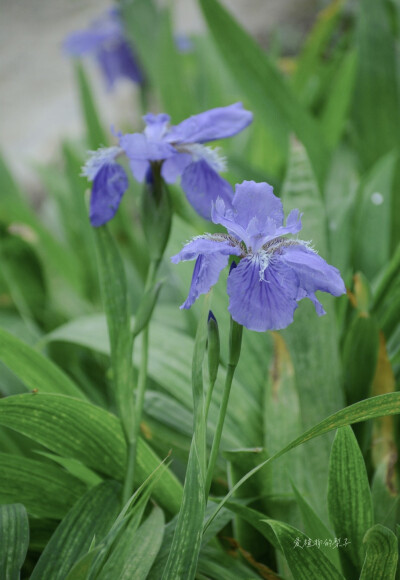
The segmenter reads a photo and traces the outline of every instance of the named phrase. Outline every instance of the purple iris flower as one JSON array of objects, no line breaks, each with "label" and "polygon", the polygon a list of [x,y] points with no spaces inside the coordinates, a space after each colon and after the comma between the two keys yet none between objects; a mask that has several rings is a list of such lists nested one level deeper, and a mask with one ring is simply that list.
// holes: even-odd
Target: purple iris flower
[{"label": "purple iris flower", "polygon": [[293,238],[286,238],[286,234],[297,234],[301,229],[301,216],[297,209],[290,212],[284,226],[284,215],[281,201],[273,193],[273,188],[266,183],[256,183],[252,181],[245,181],[236,187],[232,205],[227,207],[223,199],[218,198],[212,209],[212,221],[225,227],[229,233],[206,234],[195,238],[186,245],[180,253],[171,258],[173,263],[196,259],[189,295],[181,308],[189,308],[201,294],[207,293],[217,281],[220,273],[228,264],[231,255],[241,258],[237,266],[230,271],[227,284],[229,299],[229,312],[235,321],[251,330],[260,331],[283,329],[293,322],[293,317],[299,300],[307,297],[312,301],[319,316],[326,313],[314,293],[319,290],[338,296],[344,294],[346,290],[339,271],[324,260],[310,247],[310,243]]},{"label": "purple iris flower", "polygon": [[96,20],[85,30],[77,31],[69,35],[64,42],[64,49],[70,56],[79,57],[86,55],[92,55],[97,59],[109,90],[113,88],[119,78],[127,78],[136,83],[143,83],[143,75],[132,48],[125,38],[119,10],[114,7]]},{"label": "purple iris flower", "polygon": [[152,162],[162,162],[161,174],[166,183],[173,183],[180,175],[182,187],[190,203],[199,214],[206,219],[211,218],[211,204],[220,196],[228,206],[231,202],[233,194],[232,186],[218,174],[226,169],[225,159],[221,157],[218,150],[205,146],[204,143],[233,136],[248,126],[252,122],[253,114],[243,108],[241,102],[225,107],[217,108],[192,116],[175,126],[169,126],[170,118],[167,114],[154,115],[150,113],[143,118],[146,124],[145,132],[124,135],[120,135],[120,145],[127,155],[133,175],[138,182],[143,182]]},{"label": "purple iris flower", "polygon": [[161,164],[161,174],[166,183],[172,183],[181,175],[181,184],[189,201],[199,214],[207,219],[211,219],[211,203],[220,197],[230,208],[234,191],[230,184],[217,173],[225,169],[225,162],[216,149],[204,146],[204,142],[232,136],[246,127],[252,120],[252,114],[243,109],[241,102],[227,107],[213,109],[191,117],[176,126],[169,127],[169,116],[165,114],[155,115],[149,114],[144,117],[147,126],[143,133],[119,135],[120,147],[103,148],[91,153],[82,173],[93,183],[90,205],[90,216],[91,224],[96,227],[103,225],[115,215],[124,193],[128,187],[128,178],[124,169],[114,160],[125,152],[134,177],[141,183],[151,176],[152,163]]}]

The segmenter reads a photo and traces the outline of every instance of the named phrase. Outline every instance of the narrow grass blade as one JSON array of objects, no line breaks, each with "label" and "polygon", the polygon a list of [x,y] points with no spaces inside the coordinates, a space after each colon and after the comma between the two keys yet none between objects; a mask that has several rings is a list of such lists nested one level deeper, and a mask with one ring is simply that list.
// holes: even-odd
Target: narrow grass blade
[{"label": "narrow grass blade", "polygon": [[391,530],[379,524],[377,524],[367,531],[364,538],[366,546],[366,556],[361,573],[360,580],[369,580],[373,578],[375,580],[395,580],[396,576],[396,571],[398,559],[398,544],[396,536]]},{"label": "narrow grass blade", "polygon": [[86,74],[82,64],[79,62],[75,62],[75,71],[83,117],[86,125],[87,141],[89,147],[94,150],[103,145],[107,145],[108,140],[101,124],[94,100],[93,94]]},{"label": "narrow grass blade", "polygon": [[334,149],[338,144],[345,128],[352,99],[355,81],[357,60],[357,54],[354,50],[345,55],[335,76],[329,93],[329,97],[325,104],[321,117],[322,130],[327,144],[330,148]]},{"label": "narrow grass blade", "polygon": [[4,580],[19,580],[20,576],[20,571],[25,559],[29,543],[29,523],[27,513],[25,507],[19,504],[0,505],[0,577]]},{"label": "narrow grass blade", "polygon": [[108,481],[103,483],[96,487],[91,489],[81,498],[64,518],[54,533],[40,557],[31,576],[31,580],[41,580],[45,578],[52,578],[52,580],[63,580],[77,561],[88,551],[94,538],[97,544],[109,530],[118,512],[120,501],[119,497],[120,487],[117,483]]},{"label": "narrow grass blade", "polygon": [[140,580],[145,580],[156,557],[161,545],[164,532],[164,515],[162,511],[159,507],[154,507],[150,515],[139,528],[133,526],[131,533],[129,524],[119,539],[100,575],[98,576],[99,580],[106,580],[110,578],[117,578],[120,580],[129,580],[133,578]]}]

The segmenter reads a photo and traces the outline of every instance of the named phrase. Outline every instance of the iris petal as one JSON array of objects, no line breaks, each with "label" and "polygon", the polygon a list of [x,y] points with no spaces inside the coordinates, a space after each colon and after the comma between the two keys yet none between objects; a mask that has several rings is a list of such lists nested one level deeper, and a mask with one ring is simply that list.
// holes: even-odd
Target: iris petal
[{"label": "iris petal", "polygon": [[201,160],[191,163],[185,169],[182,175],[181,185],[186,195],[188,200],[197,212],[205,219],[211,220],[211,215],[212,205],[219,196],[229,207],[231,204],[233,193],[231,185],[209,166],[205,160]]},{"label": "iris petal", "polygon": [[203,254],[197,257],[194,269],[188,297],[185,302],[181,305],[180,309],[189,309],[201,294],[207,293],[213,285],[217,283],[220,273],[227,265],[229,260],[229,256],[219,253],[208,254],[208,255]]},{"label": "iris petal", "polygon": [[128,179],[124,169],[116,163],[110,163],[103,166],[98,172],[93,182],[92,192],[90,202],[90,221],[92,226],[98,227],[104,224],[114,217],[121,201],[122,197],[129,185]]},{"label": "iris petal", "polygon": [[177,153],[164,161],[162,166],[161,171],[162,176],[167,183],[174,183],[178,177],[182,174],[186,167],[191,163],[192,159],[191,155],[184,153]]},{"label": "iris petal", "polygon": [[280,258],[284,262],[298,275],[300,291],[299,299],[306,296],[312,300],[319,315],[324,313],[323,309],[317,300],[314,293],[318,290],[330,293],[335,296],[339,296],[346,293],[346,289],[338,269],[330,265],[316,253],[306,246],[299,244],[284,248]]},{"label": "iris petal", "polygon": [[182,122],[178,125],[171,128],[168,135],[168,140],[172,143],[180,144],[185,143],[203,143],[233,136],[248,126],[252,121],[253,117],[252,113],[243,109],[242,103],[237,103],[226,107],[215,108],[190,117]]},{"label": "iris petal", "polygon": [[143,133],[135,133],[133,134],[128,134],[120,136],[120,145],[126,154],[128,159],[146,161],[153,161],[166,159],[176,153],[175,149],[170,145],[162,141],[149,141]]},{"label": "iris petal", "polygon": [[242,249],[238,245],[234,245],[228,240],[224,240],[221,235],[215,234],[213,235],[201,236],[194,239],[187,243],[179,253],[171,258],[171,261],[176,264],[182,261],[187,261],[195,259],[200,255],[210,255],[216,253],[227,255],[239,255],[242,253]]},{"label": "iris petal", "polygon": [[262,332],[268,330],[278,330],[286,327],[293,322],[293,315],[297,307],[298,281],[296,273],[279,259],[272,259],[266,267],[262,262],[262,255],[254,254],[243,259],[236,268],[232,270],[228,278],[227,289],[229,297],[229,311],[235,321],[251,330]]}]

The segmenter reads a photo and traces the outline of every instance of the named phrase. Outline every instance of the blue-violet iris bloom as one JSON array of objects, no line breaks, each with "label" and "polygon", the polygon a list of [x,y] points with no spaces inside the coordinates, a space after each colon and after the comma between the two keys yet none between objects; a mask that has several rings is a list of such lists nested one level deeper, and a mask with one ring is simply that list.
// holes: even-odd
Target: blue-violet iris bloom
[{"label": "blue-violet iris bloom", "polygon": [[64,49],[69,56],[78,57],[90,55],[95,57],[101,69],[108,89],[111,90],[120,78],[126,78],[138,84],[143,83],[143,75],[132,47],[125,38],[120,13],[117,8],[112,8],[90,24],[87,29],[71,33],[64,42]]},{"label": "blue-violet iris bloom", "polygon": [[166,183],[172,183],[181,175],[181,185],[194,209],[204,218],[211,219],[211,204],[219,197],[231,208],[233,190],[230,184],[217,173],[225,169],[225,160],[219,156],[218,150],[205,146],[205,142],[232,136],[241,131],[251,123],[253,114],[243,109],[241,102],[230,106],[213,109],[191,117],[175,126],[169,126],[170,117],[165,114],[155,115],[149,114],[144,117],[146,127],[143,133],[119,135],[119,147],[102,148],[90,154],[89,158],[83,169],[83,175],[87,176],[93,183],[90,205],[90,217],[92,225],[97,227],[106,223],[115,215],[124,193],[128,186],[128,178],[123,168],[116,162],[116,158],[125,153],[128,159],[131,171],[137,181],[142,182],[151,176],[151,164],[156,163],[161,165],[161,174]]},{"label": "blue-violet iris bloom", "polygon": [[219,196],[230,206],[233,195],[232,186],[218,174],[226,169],[225,159],[221,157],[218,150],[205,146],[204,143],[233,136],[248,126],[252,121],[252,113],[244,109],[240,102],[229,106],[217,108],[192,116],[175,126],[170,126],[170,117],[166,114],[153,115],[149,114],[144,117],[146,125],[144,132],[124,135],[120,135],[120,145],[127,155],[133,175],[138,182],[143,182],[152,162],[162,162],[161,174],[166,183],[173,183],[180,175],[182,187],[190,203],[199,214],[206,219],[210,219],[212,202]]},{"label": "blue-violet iris bloom", "polygon": [[217,281],[220,273],[228,265],[229,255],[241,258],[236,268],[232,268],[228,276],[227,289],[229,297],[229,311],[233,319],[251,330],[260,331],[283,329],[292,323],[294,314],[300,300],[307,297],[312,301],[319,316],[326,314],[315,293],[318,289],[338,297],[346,292],[339,270],[330,265],[311,248],[309,243],[292,237],[288,239],[287,234],[297,234],[301,229],[301,216],[297,209],[290,212],[284,226],[284,214],[281,201],[273,193],[273,188],[266,183],[256,183],[252,181],[245,181],[236,186],[232,207],[227,206],[223,199],[218,198],[212,209],[212,221],[225,227],[228,233],[206,234],[195,238],[183,247],[181,252],[172,258],[173,263],[196,259],[189,295],[181,308],[189,308],[201,294],[207,293]]}]

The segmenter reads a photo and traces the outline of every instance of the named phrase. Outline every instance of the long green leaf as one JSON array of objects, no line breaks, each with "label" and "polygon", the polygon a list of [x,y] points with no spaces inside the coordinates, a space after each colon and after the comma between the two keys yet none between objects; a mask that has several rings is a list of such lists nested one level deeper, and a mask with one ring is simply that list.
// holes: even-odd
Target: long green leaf
[{"label": "long green leaf", "polygon": [[250,102],[252,110],[271,127],[276,126],[277,122],[295,132],[300,140],[306,147],[315,172],[321,183],[326,173],[328,156],[322,133],[314,120],[303,108],[292,91],[279,72],[263,52],[256,42],[231,16],[217,0],[200,0],[200,4],[211,33],[232,73]]},{"label": "long green leaf", "polygon": [[[0,400],[0,424],[11,428],[42,444],[49,449],[66,457],[71,457],[100,472],[119,480],[123,479],[126,455],[126,446],[120,422],[117,417],[98,407],[86,402],[59,395],[20,395]],[[182,488],[178,481],[168,469],[162,475],[154,491],[154,495],[170,512],[175,513],[179,510]],[[137,460],[137,481],[142,482],[159,465],[160,460],[147,444],[139,438]]]},{"label": "long green leaf", "polygon": [[365,464],[354,434],[350,427],[344,427],[338,430],[333,444],[330,462],[328,497],[329,512],[337,537],[346,538],[351,542],[347,550],[341,552],[344,564],[348,557],[357,570],[361,569],[364,556],[363,538],[366,532],[373,524],[373,513],[372,502]]},{"label": "long green leaf", "polygon": [[289,451],[302,444],[337,428],[382,416],[400,414],[400,393],[390,393],[368,399],[347,407],[328,417],[304,433],[276,454],[260,464],[255,468],[246,474],[229,492],[224,498],[215,511],[207,521],[206,527],[208,527],[225,504],[240,486],[266,465]]},{"label": "long green leaf", "polygon": [[194,432],[191,445],[185,481],[182,503],[168,559],[162,576],[162,580],[192,580],[195,576],[202,538],[202,532],[206,503],[205,497],[206,459],[206,439],[205,435],[206,423],[204,409],[203,378],[202,369],[206,346],[207,334],[207,317],[211,295],[206,295],[204,302],[202,316],[200,320],[194,346],[192,373],[192,384],[194,411]]},{"label": "long green leaf", "polygon": [[[305,532],[309,538],[327,540],[334,540],[333,535],[299,491],[298,491],[293,482],[292,485],[297,504],[300,510],[304,524]],[[340,569],[340,563],[338,551],[329,546],[325,546],[323,542],[320,547],[320,549],[324,554],[339,571]]]},{"label": "long green leaf", "polygon": [[358,140],[357,144],[364,166],[368,167],[386,153],[398,147],[400,130],[400,104],[398,88],[397,42],[390,19],[389,3],[385,1],[377,2],[373,0],[362,0],[358,6],[356,45],[359,54],[353,104],[353,114]]},{"label": "long green leaf", "polygon": [[[294,370],[297,393],[299,398],[302,428],[307,428],[344,406],[344,399],[341,387],[340,363],[333,298],[326,295],[318,296],[327,312],[326,316],[318,317],[309,299],[301,301],[295,314],[294,323],[282,332]],[[303,146],[294,140],[291,146],[288,170],[283,186],[282,199],[285,213],[297,208],[303,212],[301,238],[312,242],[313,248],[329,261],[326,212],[323,199],[318,188],[307,154]],[[308,478],[305,482],[314,506],[321,515],[326,508],[325,492],[327,481],[327,470],[320,467],[328,464],[330,452],[330,437],[312,443],[307,458],[309,468],[314,474],[313,478]],[[319,396],[314,397],[317,384]]]},{"label": "long green leaf", "polygon": [[74,506],[61,522],[42,553],[31,576],[31,580],[41,580],[45,578],[52,578],[52,580],[59,580],[64,579],[74,565],[88,550],[94,538],[98,544],[108,531],[118,513],[120,501],[119,496],[120,486],[114,482],[105,482],[88,491]]},{"label": "long green leaf", "polygon": [[25,507],[19,504],[0,505],[0,577],[4,580],[19,580],[20,576],[20,570],[24,562],[28,548],[29,542],[29,523],[27,513]]},{"label": "long green leaf", "polygon": [[391,530],[379,524],[368,530],[364,538],[367,552],[361,573],[360,580],[394,580],[396,576],[396,571],[398,559],[398,544],[396,536]]},{"label": "long green leaf", "polygon": [[329,98],[326,102],[321,116],[322,130],[328,146],[332,148],[336,147],[343,133],[346,123],[353,93],[355,78],[357,59],[357,53],[353,51],[346,54],[336,74],[329,92]]},{"label": "long green leaf", "polygon": [[114,394],[125,433],[127,438],[131,438],[133,431],[134,414],[133,393],[133,372],[132,359],[133,337],[130,327],[130,311],[126,276],[122,260],[116,244],[105,225],[95,229],[96,250],[102,298],[107,321],[111,352],[111,363],[113,372]]},{"label": "long green leaf", "polygon": [[32,390],[37,389],[39,393],[57,393],[67,395],[81,399],[85,398],[83,394],[68,376],[51,361],[35,350],[9,333],[4,330],[0,329],[0,359],[19,379],[23,381],[27,388]]},{"label": "long green leaf", "polygon": [[101,124],[88,78],[81,63],[76,61],[75,68],[76,79],[78,87],[83,118],[86,126],[87,138],[87,142],[90,148],[94,150],[103,145],[103,146],[107,145],[107,138]]},{"label": "long green leaf", "polygon": [[131,532],[129,524],[118,541],[98,578],[101,580],[107,580],[110,578],[118,578],[118,580],[129,580],[133,578],[140,580],[145,580],[156,557],[162,542],[164,531],[164,516],[162,510],[156,506],[146,520],[139,528],[133,526]]},{"label": "long green leaf", "polygon": [[47,517],[61,519],[69,509],[86,490],[86,486],[70,474],[58,467],[11,454],[0,453],[0,503],[8,503],[19,502],[23,503],[30,514],[37,517]]},{"label": "long green leaf", "polygon": [[391,203],[394,192],[393,183],[398,155],[394,153],[390,153],[374,164],[361,185],[358,193],[357,208],[355,215],[353,235],[354,259],[355,268],[362,271],[370,280],[386,265],[390,257],[391,245],[391,214],[392,208]]},{"label": "long green leaf", "polygon": [[[266,520],[273,530],[279,541],[281,548],[284,553],[293,576],[297,580],[345,580],[342,575],[318,548],[313,546],[307,547],[308,537],[300,531],[284,523],[273,520]],[[311,538],[312,542],[315,538]]]}]

